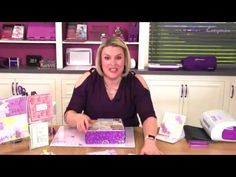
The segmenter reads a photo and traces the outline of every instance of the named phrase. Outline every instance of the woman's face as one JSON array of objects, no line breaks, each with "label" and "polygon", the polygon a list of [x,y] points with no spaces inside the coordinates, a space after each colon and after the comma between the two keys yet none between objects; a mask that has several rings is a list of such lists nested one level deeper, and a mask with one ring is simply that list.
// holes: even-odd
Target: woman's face
[{"label": "woman's face", "polygon": [[101,54],[101,63],[103,72],[106,77],[110,79],[116,79],[122,76],[124,70],[125,62],[125,58],[123,50],[121,47],[109,46],[105,47],[104,47]]}]

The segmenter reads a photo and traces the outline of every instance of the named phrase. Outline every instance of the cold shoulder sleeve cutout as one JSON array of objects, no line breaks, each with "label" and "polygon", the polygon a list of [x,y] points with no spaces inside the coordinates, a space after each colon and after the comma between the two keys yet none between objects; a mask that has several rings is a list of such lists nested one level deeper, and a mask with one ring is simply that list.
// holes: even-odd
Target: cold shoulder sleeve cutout
[{"label": "cold shoulder sleeve cutout", "polygon": [[88,71],[89,72],[86,72],[83,74],[82,75],[78,80],[75,86],[75,88],[79,87],[84,81],[85,79],[86,81],[86,78],[92,73]]},{"label": "cold shoulder sleeve cutout", "polygon": [[146,82],[142,76],[138,74],[135,75],[135,76],[140,82],[143,86],[145,88],[148,90],[149,90],[148,86]]}]

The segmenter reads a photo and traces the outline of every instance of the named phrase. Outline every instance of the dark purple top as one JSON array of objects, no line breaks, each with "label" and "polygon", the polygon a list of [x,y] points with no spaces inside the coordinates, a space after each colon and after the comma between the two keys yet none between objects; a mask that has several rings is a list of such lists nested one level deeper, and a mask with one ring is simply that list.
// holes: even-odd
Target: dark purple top
[{"label": "dark purple top", "polygon": [[92,73],[86,78],[82,84],[73,90],[72,97],[67,108],[65,112],[69,110],[73,110],[79,113],[83,112],[82,111],[92,119],[103,118],[121,118],[125,126],[138,126],[139,124],[137,113],[138,113],[142,123],[150,116],[156,117],[151,98],[149,90],[143,87],[142,83],[135,77],[135,73],[133,71],[129,73],[126,77],[123,77],[121,81],[115,97],[111,101],[106,91],[103,77],[99,75],[97,71],[94,69],[89,71]]}]

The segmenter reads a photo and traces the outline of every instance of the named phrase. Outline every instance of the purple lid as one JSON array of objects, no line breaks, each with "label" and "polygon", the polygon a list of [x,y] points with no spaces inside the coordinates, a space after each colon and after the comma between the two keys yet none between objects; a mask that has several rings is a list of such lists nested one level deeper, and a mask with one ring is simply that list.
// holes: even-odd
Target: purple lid
[{"label": "purple lid", "polygon": [[228,128],[223,130],[222,134],[222,138],[228,140],[236,140],[236,127],[230,127]]}]

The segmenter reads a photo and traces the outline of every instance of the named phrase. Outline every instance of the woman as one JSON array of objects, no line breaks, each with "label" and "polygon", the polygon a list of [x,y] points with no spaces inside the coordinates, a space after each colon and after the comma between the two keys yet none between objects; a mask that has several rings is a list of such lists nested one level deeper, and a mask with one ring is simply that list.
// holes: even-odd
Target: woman
[{"label": "woman", "polygon": [[65,112],[65,122],[69,125],[77,128],[79,131],[86,132],[91,123],[91,119],[104,118],[121,118],[125,126],[139,126],[139,120],[137,116],[138,113],[142,124],[145,138],[143,147],[140,154],[161,154],[156,145],[157,124],[154,110],[149,91],[146,83],[142,77],[130,71],[130,54],[127,46],[121,38],[117,37],[111,37],[99,46],[96,57],[96,69],[92,69],[88,72],[84,73],[75,86],[72,97]]}]

